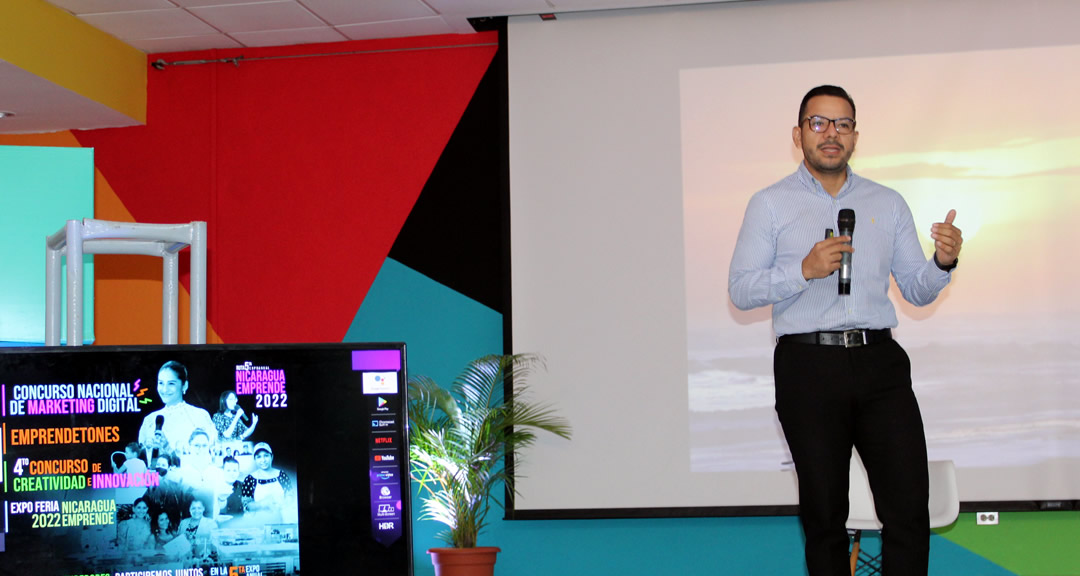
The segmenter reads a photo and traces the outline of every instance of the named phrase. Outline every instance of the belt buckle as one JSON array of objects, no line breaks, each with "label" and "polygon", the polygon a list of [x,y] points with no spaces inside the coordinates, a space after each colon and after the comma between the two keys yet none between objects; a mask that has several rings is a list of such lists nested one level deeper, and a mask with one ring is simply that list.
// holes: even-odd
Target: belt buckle
[{"label": "belt buckle", "polygon": [[845,348],[859,347],[867,344],[866,334],[865,330],[857,329],[847,330],[842,332],[843,344]]}]

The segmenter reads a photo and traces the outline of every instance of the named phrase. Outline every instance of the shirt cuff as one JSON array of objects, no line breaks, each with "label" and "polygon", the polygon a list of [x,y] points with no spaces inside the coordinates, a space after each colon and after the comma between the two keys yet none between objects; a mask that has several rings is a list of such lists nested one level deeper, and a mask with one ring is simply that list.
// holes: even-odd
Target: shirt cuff
[{"label": "shirt cuff", "polygon": [[785,272],[785,281],[784,285],[785,293],[781,299],[785,299],[805,291],[811,283],[803,277],[801,261],[795,261]]},{"label": "shirt cuff", "polygon": [[955,268],[956,268],[959,262],[958,257],[951,265],[943,265],[938,261],[936,251],[935,251],[932,257],[933,262],[939,270],[946,272],[951,272]]}]

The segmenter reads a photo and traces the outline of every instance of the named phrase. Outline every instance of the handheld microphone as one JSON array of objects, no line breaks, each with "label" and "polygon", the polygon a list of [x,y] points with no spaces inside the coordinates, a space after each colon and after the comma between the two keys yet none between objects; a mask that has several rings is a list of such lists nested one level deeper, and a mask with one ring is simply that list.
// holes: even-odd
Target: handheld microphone
[{"label": "handheld microphone", "polygon": [[[851,258],[852,254],[848,252],[843,252],[841,256],[841,265],[839,270],[838,295],[849,295],[851,288]],[[843,209],[839,211],[838,220],[838,234],[841,236],[852,236],[855,228],[855,214],[853,209]],[[845,244],[850,246],[850,242]]]},{"label": "handheld microphone", "polygon": [[159,456],[161,452],[158,439],[162,432],[164,421],[164,415],[158,414],[155,418],[155,432],[146,449],[147,453],[148,462],[152,462]]}]

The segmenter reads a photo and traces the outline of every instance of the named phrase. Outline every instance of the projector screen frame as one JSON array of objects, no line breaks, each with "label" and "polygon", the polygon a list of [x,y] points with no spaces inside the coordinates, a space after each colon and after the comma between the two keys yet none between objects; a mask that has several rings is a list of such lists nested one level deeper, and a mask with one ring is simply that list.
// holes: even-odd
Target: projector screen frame
[{"label": "projector screen frame", "polygon": [[[732,506],[614,507],[595,508],[570,506],[565,508],[537,507],[521,507],[508,500],[506,515],[507,519],[578,518],[693,517],[708,516],[757,516],[788,515],[797,513],[797,505]],[[596,24],[607,17],[612,21],[631,20],[647,13],[655,13],[660,18],[678,19],[682,13],[701,13],[713,10],[785,10],[798,11],[797,3],[764,1],[744,4],[740,6],[680,7],[617,11],[588,14],[570,14],[553,23],[544,23],[551,38],[561,38],[564,33],[555,27],[560,25],[581,26],[585,23]],[[1007,19],[995,13],[1001,19],[995,22],[980,21],[976,27],[983,32],[981,40],[966,45],[960,40],[942,35],[936,45],[920,48],[925,51],[946,50],[992,50],[1000,47],[1002,35],[994,34],[999,30],[1004,33],[1020,24],[1043,23],[1031,12],[1024,12]],[[972,499],[961,502],[961,510],[967,512],[990,509],[1007,511],[1062,510],[1080,509],[1080,500],[1062,499],[1033,499],[997,500]],[[1036,34],[1031,26],[1022,26],[1024,33],[1009,40],[1017,47],[1071,45],[1076,44],[1075,38],[1070,40],[1063,26],[1050,22]],[[508,351],[522,346],[514,343],[513,312],[520,302],[514,301],[514,308],[507,306],[504,335]],[[857,40],[863,44],[872,40],[874,26],[859,33]],[[853,55],[861,57],[872,57],[890,53],[889,49],[877,46],[870,53]],[[842,3],[825,1],[808,3],[814,7],[831,8]],[[557,52],[544,52],[544,57],[551,61],[558,61],[563,56]],[[950,17],[957,6],[969,8],[970,1],[951,2]],[[521,90],[514,83],[515,70],[511,69],[508,74],[511,78],[511,90]],[[927,10],[931,3],[925,2],[914,7],[911,11]],[[944,29],[950,26],[949,19],[933,24]],[[510,37],[511,66],[515,54],[513,41]],[[556,161],[551,164],[552,169],[563,170],[562,166]],[[1014,7],[998,7],[1008,15]],[[508,145],[513,149],[512,134],[507,134]],[[650,36],[636,41],[645,42],[656,39]],[[954,12],[970,15],[970,11],[961,9]],[[507,189],[510,201],[514,200],[513,192]],[[591,58],[594,54],[582,54],[583,59]],[[900,329],[904,329],[906,319],[902,318]],[[783,177],[785,173],[776,173],[776,179]],[[518,171],[521,167],[514,165],[513,170]],[[1044,2],[1051,14],[1049,3]],[[528,496],[528,486],[523,489]],[[613,44],[609,49],[617,51]],[[537,69],[527,71],[536,74]],[[511,122],[515,116],[511,110]]]}]

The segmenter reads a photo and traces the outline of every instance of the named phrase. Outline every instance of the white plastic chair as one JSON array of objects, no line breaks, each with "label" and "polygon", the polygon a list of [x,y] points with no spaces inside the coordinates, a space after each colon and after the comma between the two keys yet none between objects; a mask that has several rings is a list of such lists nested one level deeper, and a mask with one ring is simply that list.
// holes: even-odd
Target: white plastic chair
[{"label": "white plastic chair", "polygon": [[155,256],[163,258],[163,287],[162,340],[164,344],[176,344],[178,340],[178,253],[186,247],[191,246],[190,285],[190,344],[204,344],[206,340],[206,222],[196,221],[186,224],[149,224],[106,221],[86,218],[82,220],[68,220],[64,228],[46,238],[47,257],[46,276],[46,325],[45,344],[51,346],[60,345],[61,291],[61,259],[67,255],[67,346],[80,346],[83,338],[83,254],[129,254]]},{"label": "white plastic chair", "polygon": [[[860,556],[860,546],[861,532],[865,530],[879,531],[884,527],[876,515],[873,498],[868,481],[865,468],[857,451],[853,450],[849,476],[849,517],[845,525],[853,537],[851,556],[851,575],[855,575],[857,567],[861,565],[871,574],[880,574],[880,555],[874,556],[864,553]],[[959,499],[954,462],[950,460],[928,462],[929,482],[929,498],[930,528],[938,528],[950,525],[957,520],[959,512]]]}]

